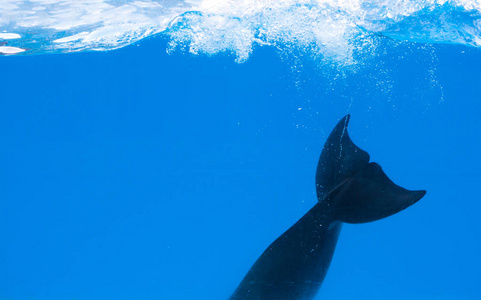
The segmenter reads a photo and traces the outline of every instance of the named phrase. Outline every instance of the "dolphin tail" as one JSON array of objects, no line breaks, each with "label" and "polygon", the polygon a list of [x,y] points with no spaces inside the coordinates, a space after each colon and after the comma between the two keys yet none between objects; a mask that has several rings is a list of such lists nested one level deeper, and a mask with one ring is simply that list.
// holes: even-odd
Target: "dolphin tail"
[{"label": "dolphin tail", "polygon": [[325,144],[319,160],[316,176],[316,188],[319,202],[329,211],[334,219],[348,223],[363,223],[378,220],[394,214],[410,206],[420,200],[427,193],[423,190],[413,191],[405,189],[395,184],[390,180],[377,163],[369,162],[369,154],[358,147],[351,140],[347,132],[350,115],[346,115],[335,127],[328,138]]}]

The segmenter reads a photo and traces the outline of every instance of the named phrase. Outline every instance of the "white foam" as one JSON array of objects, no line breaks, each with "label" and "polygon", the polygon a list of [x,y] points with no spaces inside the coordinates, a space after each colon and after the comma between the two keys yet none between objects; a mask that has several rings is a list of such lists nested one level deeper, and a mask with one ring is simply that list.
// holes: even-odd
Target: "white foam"
[{"label": "white foam", "polygon": [[11,39],[17,39],[22,37],[18,34],[14,33],[8,33],[4,32],[6,33],[0,33],[0,39],[8,40]]},{"label": "white foam", "polygon": [[180,48],[195,54],[201,53],[212,54],[223,52],[233,53],[239,61],[246,61],[256,46],[271,46],[284,53],[302,51],[314,56],[344,64],[355,63],[356,53],[368,52],[367,47],[371,47],[372,32],[398,39],[414,41],[464,44],[477,47],[481,46],[481,2],[477,0],[388,0],[373,1],[357,0],[159,0],[79,0],[75,1],[59,0],[0,0],[0,39],[8,41],[8,46],[31,49],[30,53],[63,52],[90,50],[110,50],[125,46],[151,35],[162,32],[170,38],[169,51]]},{"label": "white foam", "polygon": [[54,40],[53,39],[53,43],[67,43],[80,40],[84,38],[89,35],[89,32],[81,32],[81,33],[73,35],[58,39]]},{"label": "white foam", "polygon": [[15,47],[5,46],[0,46],[0,54],[17,54],[25,51],[25,49]]}]

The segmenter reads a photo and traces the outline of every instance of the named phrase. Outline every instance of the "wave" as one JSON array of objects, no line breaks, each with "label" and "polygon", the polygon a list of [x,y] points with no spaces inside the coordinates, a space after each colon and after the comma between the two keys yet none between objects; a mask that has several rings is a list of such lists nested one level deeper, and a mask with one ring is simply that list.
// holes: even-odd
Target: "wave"
[{"label": "wave", "polygon": [[273,47],[284,53],[298,51],[344,64],[356,63],[356,56],[370,53],[375,45],[374,40],[380,36],[410,42],[459,44],[481,48],[481,2],[470,0],[376,0],[182,0],[159,0],[155,1],[137,0],[79,0],[75,1],[57,0],[3,0],[0,9],[0,54],[18,54],[23,55],[88,51],[103,51],[117,49],[154,35],[161,34],[169,40],[167,51],[178,49],[196,54],[214,54],[222,52],[232,53],[239,62],[246,61],[256,47],[268,46]]}]

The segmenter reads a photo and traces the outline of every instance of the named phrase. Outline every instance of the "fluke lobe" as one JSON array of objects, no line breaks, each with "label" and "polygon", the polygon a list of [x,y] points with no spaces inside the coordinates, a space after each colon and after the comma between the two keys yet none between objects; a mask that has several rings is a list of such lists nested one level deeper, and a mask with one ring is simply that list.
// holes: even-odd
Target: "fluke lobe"
[{"label": "fluke lobe", "polygon": [[324,146],[318,163],[316,175],[317,204],[267,248],[250,269],[230,299],[235,300],[304,300],[313,299],[321,285],[329,267],[343,222],[348,223],[363,223],[378,220],[394,214],[414,204],[425,195],[426,191],[409,191],[393,183],[385,174],[377,163],[370,162],[369,154],[356,146],[349,137],[347,130],[350,115],[346,115],[335,127],[329,136]]}]

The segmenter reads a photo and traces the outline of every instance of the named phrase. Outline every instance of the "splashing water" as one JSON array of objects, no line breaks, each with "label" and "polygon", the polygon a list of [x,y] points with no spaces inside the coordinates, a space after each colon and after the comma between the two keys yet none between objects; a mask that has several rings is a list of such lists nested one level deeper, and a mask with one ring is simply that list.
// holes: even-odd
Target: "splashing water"
[{"label": "splashing water", "polygon": [[481,47],[481,2],[474,0],[380,0],[376,1],[346,0],[188,0],[181,1],[173,0],[142,1],[138,0],[85,0],[70,1],[62,0],[3,0],[0,6],[0,54],[35,54],[117,49],[156,34],[164,34],[169,40],[168,52],[179,48],[195,54],[201,53],[212,54],[227,52],[234,54],[239,62],[245,61],[257,46],[271,46],[283,51],[301,51],[345,64],[355,63],[356,54],[368,53],[373,46],[373,37],[383,36],[401,40],[429,43],[452,43]]}]

